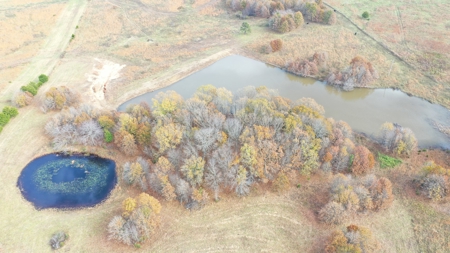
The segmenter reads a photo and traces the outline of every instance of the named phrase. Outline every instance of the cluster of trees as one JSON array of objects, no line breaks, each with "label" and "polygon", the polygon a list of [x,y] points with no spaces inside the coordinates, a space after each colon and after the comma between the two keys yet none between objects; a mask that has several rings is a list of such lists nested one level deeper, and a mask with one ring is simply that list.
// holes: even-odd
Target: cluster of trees
[{"label": "cluster of trees", "polygon": [[79,98],[78,94],[72,91],[72,90],[65,86],[62,86],[58,87],[51,87],[45,94],[45,96],[42,102],[41,111],[46,112],[50,110],[60,110],[64,108],[64,107],[73,106],[77,104],[79,100]]},{"label": "cluster of trees", "polygon": [[48,77],[46,75],[42,74],[38,77],[38,83],[32,82],[25,86],[22,86],[20,90],[21,90],[16,96],[14,100],[15,104],[19,107],[23,107],[30,104],[32,100],[33,97],[37,94],[38,90],[42,85],[48,81]]},{"label": "cluster of trees", "polygon": [[417,141],[415,136],[411,129],[407,128],[395,123],[387,122],[380,127],[380,141],[384,148],[388,151],[395,154],[400,155],[410,155],[413,151],[417,149]]},{"label": "cluster of trees", "polygon": [[254,16],[264,18],[268,18],[278,12],[289,11],[292,13],[297,12],[301,12],[309,21],[327,24],[334,24],[336,21],[336,14],[324,6],[321,0],[316,0],[314,3],[306,0],[226,0],[226,5],[234,11],[241,11],[243,16]]},{"label": "cluster of trees", "polygon": [[272,29],[281,33],[285,33],[293,30],[303,25],[304,21],[304,20],[303,16],[301,12],[297,12],[293,13],[294,12],[287,10],[289,11],[277,11],[269,20],[269,27]]},{"label": "cluster of trees", "polygon": [[288,71],[298,75],[305,76],[316,76],[319,74],[319,70],[328,68],[327,67],[328,55],[326,52],[317,52],[309,59],[297,59],[296,61],[290,62],[285,66]]},{"label": "cluster of trees", "polygon": [[109,239],[113,239],[128,245],[133,245],[139,248],[141,243],[148,239],[155,230],[159,223],[159,214],[161,210],[161,206],[158,200],[146,193],[141,193],[136,199],[131,197],[124,200],[122,207],[122,214],[114,216],[108,225],[108,229]]},{"label": "cluster of trees", "polygon": [[366,87],[374,80],[379,78],[378,73],[375,69],[371,63],[362,57],[357,56],[352,59],[349,67],[341,71],[333,72],[326,78],[326,82],[331,85],[341,88],[346,91],[353,90],[354,87]]},{"label": "cluster of trees", "polygon": [[119,149],[128,154],[136,154],[142,151],[149,159],[140,158],[135,162],[123,165],[123,180],[144,190],[151,189],[167,200],[177,199],[181,202],[196,206],[200,206],[207,202],[209,196],[205,189],[209,188],[217,200],[221,191],[234,191],[239,196],[249,194],[251,184],[272,181],[275,188],[284,189],[290,185],[289,170],[295,170],[307,175],[320,168],[327,172],[345,172],[350,170],[357,174],[364,174],[373,167],[374,161],[372,154],[365,148],[354,144],[352,130],[345,122],[324,118],[324,108],[308,97],[293,102],[278,96],[275,91],[262,87],[246,87],[233,96],[228,90],[209,85],[200,87],[192,98],[185,100],[173,91],[158,94],[153,101],[152,111],[145,105],[135,105],[129,108],[126,113],[121,113],[110,119],[110,126],[101,125],[114,131],[115,142]]},{"label": "cluster of trees", "polygon": [[[78,144],[95,146],[103,143],[102,140],[104,139],[102,127],[99,122],[99,119],[103,116],[112,117],[106,113],[102,113],[88,105],[83,105],[77,108],[70,107],[61,111],[61,113],[57,114],[46,124],[45,129],[46,133],[52,138],[52,143],[54,148],[60,150],[64,149],[68,145],[73,145]],[[114,126],[115,123],[111,124]]]},{"label": "cluster of trees", "polygon": [[5,106],[0,114],[0,134],[2,131],[4,126],[8,123],[10,119],[17,116],[18,115],[18,111],[17,108],[9,106]]},{"label": "cluster of trees", "polygon": [[337,174],[331,184],[330,190],[331,196],[330,202],[321,209],[319,213],[319,219],[325,223],[330,224],[341,224],[351,214],[357,212],[363,212],[372,210],[376,211],[388,208],[392,203],[394,198],[392,194],[392,185],[389,179],[383,177],[379,178],[371,174],[358,179],[353,179],[349,176],[345,176],[342,174]]},{"label": "cluster of trees", "polygon": [[428,162],[423,169],[423,174],[418,181],[418,185],[422,192],[426,197],[435,201],[439,201],[445,198],[448,194],[450,187],[449,177],[450,175],[450,170],[442,167],[438,165],[433,162]]},{"label": "cluster of trees", "polygon": [[339,253],[343,252],[354,253],[368,253],[377,252],[380,248],[380,244],[373,235],[371,231],[367,228],[359,226],[353,225],[348,225],[345,231],[339,230],[335,231],[331,236],[325,248],[325,252],[330,253]]}]

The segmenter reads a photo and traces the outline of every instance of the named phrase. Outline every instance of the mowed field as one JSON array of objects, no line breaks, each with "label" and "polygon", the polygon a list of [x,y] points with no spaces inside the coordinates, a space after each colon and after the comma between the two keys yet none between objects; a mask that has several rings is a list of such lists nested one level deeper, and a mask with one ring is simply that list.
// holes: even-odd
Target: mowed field
[{"label": "mowed field", "polygon": [[[50,80],[40,90],[32,105],[21,109],[18,116],[5,127],[0,135],[0,252],[51,252],[48,241],[52,233],[59,230],[68,231],[70,239],[60,252],[129,252],[129,247],[107,240],[106,226],[113,215],[119,214],[123,199],[138,194],[130,189],[118,186],[105,203],[93,208],[68,211],[45,210],[37,211],[22,197],[16,184],[22,168],[35,157],[54,151],[44,133],[44,125],[54,113],[41,113],[39,101],[48,88],[65,85],[81,93],[83,101],[107,109],[112,109],[133,96],[168,85],[205,66],[229,54],[237,53],[282,66],[288,61],[309,57],[317,51],[328,51],[330,66],[337,69],[345,67],[354,56],[361,55],[370,60],[378,70],[381,78],[374,83],[373,87],[395,87],[450,107],[447,72],[428,78],[429,70],[413,69],[372,40],[361,34],[355,37],[355,26],[339,17],[336,26],[311,24],[287,34],[277,34],[266,28],[266,20],[248,18],[253,31],[251,35],[240,35],[238,31],[242,21],[229,14],[220,0],[187,2],[183,1],[133,0],[24,0],[12,1],[0,0],[0,23],[4,32],[0,35],[0,106],[8,105],[20,86],[34,80],[40,73],[49,74]],[[328,200],[324,183],[330,179],[318,176],[308,181],[305,177],[297,180],[303,186],[281,194],[255,188],[247,198],[224,197],[218,202],[212,202],[202,210],[190,212],[177,203],[162,202],[163,207],[160,227],[151,240],[135,251],[140,252],[321,252],[325,242],[334,228],[317,223],[316,212]],[[432,205],[404,189],[407,182],[401,175],[407,171],[414,171],[422,161],[412,160],[392,175],[397,200],[390,209],[379,213],[353,217],[352,222],[369,227],[382,243],[381,252],[448,252],[450,248],[450,208],[444,205]],[[384,22],[394,22],[389,8],[399,8],[400,13],[416,13],[430,24],[446,14],[433,16],[449,5],[444,1],[429,1],[427,9],[422,1],[403,1],[414,3],[411,8],[402,9],[402,1],[387,5],[380,1],[360,1],[358,6],[349,1],[330,0],[329,4],[336,5],[338,9],[413,64],[419,52],[438,52],[445,55],[449,36],[438,40],[433,35],[449,33],[444,23],[405,28],[405,43],[392,42],[392,38],[401,41],[403,37],[387,35],[396,29],[380,30]],[[268,55],[259,53],[260,47],[275,38],[282,38],[285,46],[280,52]],[[90,76],[107,76],[103,82],[106,88],[105,96],[96,96],[99,90],[94,90]],[[103,148],[88,148],[87,151],[122,161],[127,158]],[[363,9],[373,14],[369,25],[358,17]],[[109,72],[114,64],[123,66],[117,78],[110,78]],[[418,39],[442,42],[444,46],[430,47]],[[408,56],[408,48],[413,48],[415,53]]]}]

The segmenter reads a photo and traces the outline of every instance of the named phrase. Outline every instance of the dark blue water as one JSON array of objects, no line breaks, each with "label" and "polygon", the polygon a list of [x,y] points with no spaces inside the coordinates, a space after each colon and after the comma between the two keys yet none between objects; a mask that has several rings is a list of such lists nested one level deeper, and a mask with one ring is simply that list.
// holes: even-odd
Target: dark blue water
[{"label": "dark blue water", "polygon": [[69,182],[73,181],[78,179],[79,180],[85,179],[87,174],[85,170],[80,169],[69,165],[70,166],[65,166],[60,169],[57,173],[52,176],[52,181],[56,183]]},{"label": "dark blue water", "polygon": [[[31,202],[37,209],[52,208],[74,208],[94,206],[106,199],[111,191],[115,186],[117,182],[116,172],[115,169],[116,165],[114,161],[93,155],[84,155],[80,154],[74,155],[50,154],[35,159],[28,164],[23,170],[18,180],[17,185],[25,199]],[[83,183],[83,181],[88,179],[90,173],[93,175],[101,175],[99,182],[84,188],[78,192],[65,192],[61,190],[61,186],[65,184],[71,184],[77,186]],[[47,171],[41,169],[53,164],[66,164],[63,166],[54,166],[55,168],[48,176],[45,182],[49,183],[53,186],[52,190],[44,189],[36,180],[39,171]],[[76,166],[76,164],[85,164],[82,166]]]}]

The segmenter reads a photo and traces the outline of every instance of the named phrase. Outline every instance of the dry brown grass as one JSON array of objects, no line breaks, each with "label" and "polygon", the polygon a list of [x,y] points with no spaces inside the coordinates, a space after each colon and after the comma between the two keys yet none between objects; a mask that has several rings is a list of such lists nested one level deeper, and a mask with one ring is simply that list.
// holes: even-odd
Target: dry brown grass
[{"label": "dry brown grass", "polygon": [[[338,69],[345,67],[355,55],[362,55],[374,64],[381,77],[373,86],[378,87],[394,86],[450,107],[449,91],[443,85],[434,83],[417,71],[413,70],[391,55],[383,48],[364,36],[354,36],[355,28],[343,19],[334,26],[311,24],[288,34],[277,34],[265,27],[266,20],[249,18],[253,33],[249,36],[236,33],[243,21],[227,15],[219,1],[198,0],[192,5],[179,1],[134,1],[89,1],[73,40],[67,48],[57,49],[52,46],[45,49],[47,54],[57,60],[56,68],[51,72],[50,81],[44,86],[32,105],[20,110],[20,114],[6,126],[0,136],[0,158],[2,162],[0,182],[0,252],[51,252],[47,239],[57,230],[66,230],[71,238],[63,250],[77,252],[126,252],[131,248],[107,240],[106,226],[112,216],[118,213],[123,199],[137,193],[127,188],[117,187],[106,202],[94,208],[71,211],[36,210],[23,198],[16,186],[17,179],[23,167],[35,157],[52,151],[42,128],[52,114],[43,114],[37,109],[39,97],[50,87],[63,84],[82,93],[86,103],[95,103],[89,99],[90,89],[85,75],[91,72],[95,64],[94,57],[128,65],[121,71],[122,77],[109,83],[105,101],[95,105],[113,108],[130,97],[165,86],[234,51],[281,66],[291,59],[311,57],[316,51],[328,51],[330,67]],[[224,197],[219,203],[212,203],[200,211],[189,212],[178,204],[163,202],[163,214],[161,228],[139,252],[222,252],[226,251],[249,252],[261,251],[278,252],[322,252],[322,243],[333,228],[317,223],[316,213],[328,199],[326,185],[327,178],[315,174],[310,180],[299,178],[300,188],[294,188],[282,196],[258,188],[247,198]],[[400,168],[387,172],[378,169],[377,173],[388,177],[393,182],[396,200],[391,208],[377,213],[355,216],[353,221],[371,229],[383,245],[383,252],[449,252],[449,204],[431,204],[408,186],[418,166],[431,157],[443,166],[450,161],[448,155],[439,151],[428,151],[407,159]],[[1,59],[0,106],[6,105],[10,95],[5,89],[13,90],[24,81],[36,77],[24,75],[14,83],[14,78],[29,69],[39,72],[47,66],[47,62],[26,65],[43,59],[30,52],[40,48],[43,39],[29,37],[30,30],[42,31],[32,22],[28,25],[28,13],[48,31],[59,15],[40,17],[42,11],[58,10],[60,5],[37,0],[2,1],[2,8],[15,5],[17,22],[25,22],[21,32],[11,31],[11,20],[0,19],[14,36],[2,37],[5,43],[0,45],[5,57]],[[428,9],[416,3],[417,8],[402,9],[402,1],[396,1],[400,11],[405,14],[404,24],[409,24],[409,17],[420,16],[425,27],[408,26],[402,33],[412,33],[406,45],[420,53],[429,47],[444,54],[449,24],[438,25],[438,30],[428,31],[434,19],[425,14],[447,8],[445,1]],[[354,7],[340,5],[346,14],[355,15],[368,6],[380,9],[365,28],[405,57],[410,57],[403,50],[402,37],[395,25],[391,7],[382,5],[387,1],[364,1]],[[283,50],[266,56],[259,53],[260,46],[276,38],[284,39]],[[120,161],[128,159],[105,149],[87,149],[104,157],[110,157]],[[17,41],[30,44],[14,54],[9,52],[17,45],[10,40],[20,34]],[[24,64],[14,68],[3,68],[4,64],[13,64],[18,60],[24,60]],[[430,36],[433,42],[419,40]],[[17,8],[30,3],[30,8]],[[178,6],[185,6],[184,10],[178,10]],[[62,51],[66,54],[59,60]],[[335,4],[343,1],[331,0]],[[68,29],[59,25],[58,29]]]}]

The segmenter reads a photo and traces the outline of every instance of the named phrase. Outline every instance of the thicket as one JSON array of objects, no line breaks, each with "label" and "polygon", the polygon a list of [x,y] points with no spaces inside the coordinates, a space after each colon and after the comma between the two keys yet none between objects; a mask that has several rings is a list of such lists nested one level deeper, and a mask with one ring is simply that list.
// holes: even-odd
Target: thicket
[{"label": "thicket", "polygon": [[305,76],[316,76],[318,75],[320,71],[325,71],[327,67],[328,55],[326,52],[316,52],[311,58],[307,59],[298,59],[292,62],[287,63],[286,68],[288,71],[298,75]]},{"label": "thicket", "polygon": [[51,87],[45,94],[45,96],[42,101],[41,109],[44,113],[50,110],[60,110],[64,108],[64,107],[73,106],[77,104],[79,100],[78,94],[74,92],[66,86],[61,86],[59,87]]},{"label": "thicket", "polygon": [[394,123],[386,122],[380,128],[380,142],[387,151],[397,155],[410,155],[413,151],[417,149],[417,141],[415,136],[411,129],[403,127],[398,124]]},{"label": "thicket", "polygon": [[122,214],[114,216],[108,225],[108,229],[109,239],[117,240],[118,241],[131,246],[140,247],[140,243],[146,241],[154,232],[159,223],[159,214],[161,210],[161,206],[158,200],[146,193],[141,193],[136,199],[131,197],[124,200],[122,207]]},{"label": "thicket", "polygon": [[348,225],[345,231],[339,230],[335,231],[330,238],[325,248],[325,252],[330,253],[340,253],[344,252],[351,253],[366,253],[377,252],[380,248],[380,244],[373,235],[371,231],[367,228],[359,226],[353,225]]},{"label": "thicket", "polygon": [[33,97],[37,94],[38,90],[42,85],[48,81],[48,77],[46,75],[42,74],[38,77],[39,82],[34,83],[36,82],[31,82],[27,85],[20,88],[20,92],[18,93],[14,99],[14,103],[19,107],[23,107],[30,104],[32,100]]},{"label": "thicket", "polygon": [[326,82],[331,85],[341,88],[346,91],[353,90],[354,87],[366,87],[374,80],[379,78],[378,72],[375,69],[371,63],[362,57],[357,56],[352,59],[349,67],[341,71],[333,72],[326,78]]},{"label": "thicket", "polygon": [[[309,21],[327,24],[334,24],[336,21],[336,13],[326,8],[320,0],[313,2],[302,0],[278,0],[274,1],[270,0],[225,0],[226,4],[232,11],[240,11],[243,17],[250,16],[254,16],[264,18],[270,18],[268,17],[276,18],[277,15],[286,16],[284,20],[277,25],[275,30],[279,31],[279,27],[294,27],[294,21],[297,20],[297,24],[296,27],[301,26],[303,22],[303,16]],[[293,29],[286,28],[287,32]],[[291,21],[291,17],[287,17],[286,15],[293,16]],[[284,21],[286,25],[282,25]],[[297,14],[298,12],[301,16]],[[297,19],[295,17],[297,15]]]},{"label": "thicket", "polygon": [[336,174],[332,182],[330,188],[330,202],[323,207],[319,212],[319,219],[325,223],[330,224],[340,224],[346,220],[350,215],[359,212],[376,211],[388,208],[392,204],[394,197],[392,194],[392,184],[388,179],[383,177],[379,178],[373,175],[368,175],[364,177],[357,179],[341,174]]},{"label": "thicket", "polygon": [[17,116],[18,114],[18,112],[17,108],[9,106],[5,106],[0,114],[0,134],[2,131],[4,126],[8,124],[11,118],[13,118]]},{"label": "thicket", "polygon": [[269,27],[272,29],[281,33],[285,33],[293,30],[303,25],[304,21],[303,16],[301,12],[297,12],[293,13],[292,11],[277,11],[277,12],[273,14],[271,18],[269,20]]},{"label": "thicket", "polygon": [[445,198],[448,194],[450,187],[449,181],[450,171],[449,169],[446,169],[439,165],[438,165],[431,161],[426,164],[425,165],[422,170],[423,171],[421,176],[416,187],[418,187],[426,197],[434,201],[439,201]]}]

